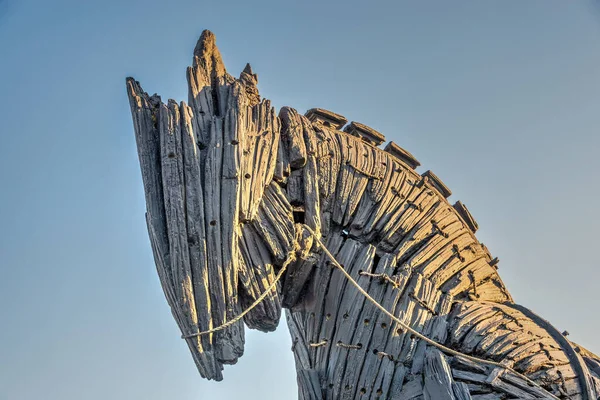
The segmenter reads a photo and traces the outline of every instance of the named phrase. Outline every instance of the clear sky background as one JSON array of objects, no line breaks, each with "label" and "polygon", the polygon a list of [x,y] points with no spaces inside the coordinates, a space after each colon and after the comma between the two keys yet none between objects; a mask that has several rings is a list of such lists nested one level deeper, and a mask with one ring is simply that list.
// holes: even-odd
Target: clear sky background
[{"label": "clear sky background", "polygon": [[481,227],[478,236],[500,260],[500,274],[518,303],[526,305],[591,350],[600,353],[599,271],[600,123],[600,6],[584,0],[424,1],[164,1],[0,0],[0,400],[213,399],[292,399],[296,397],[294,365],[285,322],[275,334],[248,333],[245,355],[237,366],[226,368],[223,383],[202,381],[171,316],[157,279],[144,220],[144,198],[124,77],[132,75],[151,93],[187,101],[185,70],[202,29],[213,30],[229,71],[236,76],[248,60],[259,75],[259,90],[277,106],[291,105],[303,112],[312,107],[327,108],[375,128],[416,155],[423,165],[420,170],[432,169],[454,192],[452,199],[465,201]]}]

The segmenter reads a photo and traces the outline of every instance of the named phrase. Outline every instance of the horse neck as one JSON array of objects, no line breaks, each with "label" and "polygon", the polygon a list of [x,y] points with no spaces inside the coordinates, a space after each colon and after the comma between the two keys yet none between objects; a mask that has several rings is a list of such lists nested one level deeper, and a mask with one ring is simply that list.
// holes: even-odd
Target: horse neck
[{"label": "horse neck", "polygon": [[[303,203],[304,223],[308,218],[329,250],[352,277],[378,302],[414,328],[442,342],[446,339],[443,326],[454,302],[468,299],[503,301],[511,300],[493,265],[487,249],[478,242],[469,226],[426,174],[422,176],[396,157],[346,133],[322,127],[315,129],[312,137],[305,137],[312,152],[301,172],[292,172],[292,179],[318,182],[311,204]],[[327,387],[331,398],[337,397],[346,386],[353,386],[356,393],[358,382],[373,379],[382,363],[372,358],[390,353],[406,361],[411,359],[417,349],[414,340],[361,295],[323,255],[312,260],[313,276],[299,300],[288,313],[288,322],[294,343],[297,366],[300,380],[307,379],[308,388],[316,370],[322,387]],[[345,365],[352,365],[350,357],[363,366],[363,371],[345,371]],[[294,189],[288,191],[296,202]]]}]

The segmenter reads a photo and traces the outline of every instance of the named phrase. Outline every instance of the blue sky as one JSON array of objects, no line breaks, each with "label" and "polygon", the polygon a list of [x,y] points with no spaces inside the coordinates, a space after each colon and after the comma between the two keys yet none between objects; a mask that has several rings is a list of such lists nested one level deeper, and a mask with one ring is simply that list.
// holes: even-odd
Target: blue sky
[{"label": "blue sky", "polygon": [[0,182],[0,399],[93,400],[107,399],[184,400],[211,398],[279,399],[296,397],[295,373],[285,324],[274,334],[249,333],[245,353],[238,366],[226,368],[223,383],[201,381],[168,309],[155,272],[144,221],[144,199],[124,78],[133,75],[149,93],[187,100],[185,73],[197,38],[204,28],[213,30],[229,71],[236,76],[248,60],[259,75],[259,90],[278,107],[289,105],[303,111],[312,107],[327,108],[374,127],[418,157],[425,169],[432,169],[470,209],[481,227],[478,236],[500,260],[500,274],[517,301],[537,312],[587,348],[600,354],[598,304],[598,209],[600,160],[600,7],[595,2],[554,0],[456,1],[233,2],[157,1],[0,0],[0,109],[1,133]]}]

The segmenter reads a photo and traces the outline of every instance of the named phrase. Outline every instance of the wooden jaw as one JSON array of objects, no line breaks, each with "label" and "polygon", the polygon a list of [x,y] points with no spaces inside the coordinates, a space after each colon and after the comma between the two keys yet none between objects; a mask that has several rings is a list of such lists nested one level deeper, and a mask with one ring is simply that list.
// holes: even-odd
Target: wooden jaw
[{"label": "wooden jaw", "polygon": [[[555,344],[557,340],[544,336],[547,330],[527,315],[510,311],[512,299],[497,273],[497,261],[474,235],[478,225],[463,203],[449,204],[450,189],[430,170],[422,175],[414,170],[421,164],[409,152],[390,141],[383,151],[377,147],[385,138],[372,128],[353,122],[343,131],[347,118],[324,109],[310,109],[305,116],[286,106],[276,114],[269,100],[261,99],[257,87],[258,78],[248,64],[237,80],[227,73],[211,32],[204,31],[194,51],[193,65],[188,68],[189,105],[148,95],[133,78],[126,79],[145,191],[148,230],[159,278],[170,307],[203,378],[221,380],[223,364],[234,364],[244,351],[244,327],[241,321],[211,335],[195,335],[232,320],[274,285],[275,276],[292,251],[296,257],[285,272],[284,280],[242,318],[247,327],[270,332],[277,327],[282,307],[288,308],[287,319],[294,346],[300,394],[302,399],[425,398],[542,398],[546,389],[554,395],[577,397],[585,388],[560,374],[570,374],[566,367],[547,362],[553,358],[572,365],[575,356]],[[324,257],[308,231],[312,231],[368,294],[417,332],[454,348],[516,363],[514,368],[545,385],[544,389],[530,388],[519,377],[472,365],[456,357],[448,357],[402,329],[371,304]],[[524,345],[508,353],[508,341],[543,342],[550,356],[543,360]],[[590,355],[585,361],[593,367],[580,369],[593,381],[600,361]],[[527,330],[512,325],[515,320],[532,328]]]}]

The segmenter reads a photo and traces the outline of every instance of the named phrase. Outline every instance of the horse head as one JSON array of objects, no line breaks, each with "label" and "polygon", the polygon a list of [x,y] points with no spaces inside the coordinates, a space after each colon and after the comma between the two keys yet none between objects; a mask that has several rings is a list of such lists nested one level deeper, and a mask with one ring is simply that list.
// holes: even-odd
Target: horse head
[{"label": "horse head", "polygon": [[[556,398],[564,393],[587,393],[586,398],[594,397],[593,382],[600,382],[600,360],[587,351],[584,364],[570,343],[550,325],[525,308],[515,305],[497,273],[497,261],[474,235],[478,225],[462,202],[449,205],[450,191],[433,172],[417,173],[418,160],[393,142],[379,149],[385,138],[376,130],[324,109],[311,109],[304,115],[286,106],[277,115],[270,102],[259,96],[256,76],[248,64],[237,79],[227,73],[211,32],[204,31],[194,51],[193,65],[187,69],[189,104],[169,100],[165,105],[157,95],[149,96],[132,77],[127,82],[147,205],[146,220],[159,278],[174,317],[203,377],[221,380],[223,364],[235,363],[244,351],[244,326],[265,331],[274,331],[285,307],[295,355],[300,395],[304,399],[337,398],[471,398],[469,393],[499,393],[497,397]],[[568,389],[564,377],[571,372],[582,378]],[[531,355],[531,343],[540,344],[546,353]],[[507,363],[505,379],[498,376],[499,360]],[[598,366],[595,375],[585,365]],[[469,356],[475,352],[486,359]]]}]

